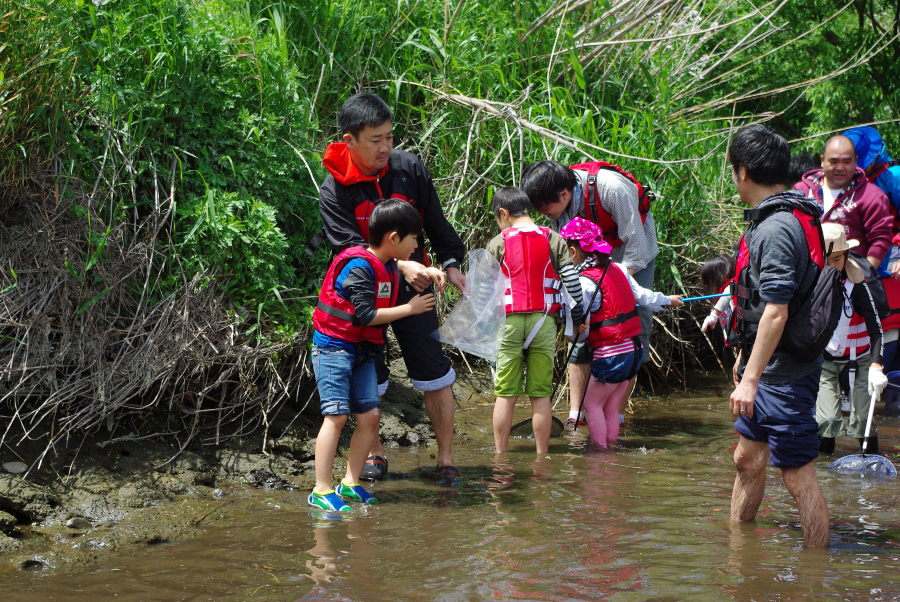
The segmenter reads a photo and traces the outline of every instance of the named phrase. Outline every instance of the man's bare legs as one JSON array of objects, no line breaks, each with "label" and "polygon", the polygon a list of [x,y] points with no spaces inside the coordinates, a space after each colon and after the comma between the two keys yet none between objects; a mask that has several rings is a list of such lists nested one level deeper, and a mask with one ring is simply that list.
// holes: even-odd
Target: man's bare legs
[{"label": "man's bare legs", "polygon": [[[425,410],[429,417],[437,440],[438,450],[438,466],[452,466],[452,441],[454,425],[455,403],[451,386],[449,385],[440,390],[424,392]],[[379,435],[375,437],[369,455],[385,457],[385,449]]]},{"label": "man's bare legs", "polygon": [[[731,520],[745,522],[755,519],[764,494],[765,486],[765,473],[769,458],[768,443],[753,441],[741,436],[734,457],[737,473],[732,494]],[[829,519],[827,506],[815,473],[814,463],[810,462],[798,468],[783,468],[782,473],[785,485],[797,504],[804,538],[804,544],[809,547],[824,547],[828,546],[829,530]]]},{"label": "man's bare legs", "polygon": [[582,401],[591,374],[589,363],[579,364],[570,364],[568,366],[570,412],[574,413],[583,408]]},{"label": "man's bare legs", "polygon": [[731,509],[731,520],[742,522],[754,520],[762,500],[765,488],[765,472],[769,459],[769,443],[754,441],[741,436],[734,454],[734,461],[737,471],[732,494]]},{"label": "man's bare legs", "polygon": [[809,547],[827,547],[829,540],[829,516],[827,506],[816,475],[813,461],[797,468],[782,468],[782,474],[786,487],[797,503],[804,540],[804,544]]},{"label": "man's bare legs", "polygon": [[634,391],[636,383],[637,376],[634,376],[629,382],[628,388],[626,394],[618,404],[618,414],[623,415],[627,407],[629,401]]},{"label": "man's bare legs", "polygon": [[424,392],[425,409],[431,422],[436,437],[438,448],[437,467],[453,466],[452,448],[454,428],[455,403],[451,385],[449,385],[438,390]]}]

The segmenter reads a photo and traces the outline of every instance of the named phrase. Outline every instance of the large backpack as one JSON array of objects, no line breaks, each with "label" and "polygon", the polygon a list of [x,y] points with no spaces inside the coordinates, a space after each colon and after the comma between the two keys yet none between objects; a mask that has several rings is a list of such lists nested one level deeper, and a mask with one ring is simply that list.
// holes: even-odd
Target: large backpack
[{"label": "large backpack", "polygon": [[600,227],[607,242],[614,247],[621,245],[622,241],[618,236],[617,226],[609,213],[601,207],[596,185],[596,177],[600,170],[610,170],[620,174],[633,183],[637,188],[639,203],[638,209],[642,223],[646,222],[647,216],[650,211],[650,206],[655,197],[654,193],[644,186],[633,175],[617,165],[602,161],[594,161],[579,164],[571,165],[570,169],[588,172],[587,185],[585,189],[584,209],[585,217]]},{"label": "large backpack", "polygon": [[[824,239],[819,218],[796,208],[782,206],[762,213],[756,210],[745,212],[750,222],[760,221],[775,211],[789,211],[798,219],[805,236],[810,256],[810,261],[807,268],[817,270],[816,279],[811,290],[796,296],[789,303],[789,316],[778,346],[789,352],[802,362],[811,363],[823,354],[838,324],[843,307],[844,288],[839,271],[825,263]],[[751,266],[760,274],[760,267],[755,259],[750,256],[746,240],[742,237],[734,286],[735,320],[742,349],[753,342],[765,304],[760,298],[758,289],[751,286],[749,275]]]}]

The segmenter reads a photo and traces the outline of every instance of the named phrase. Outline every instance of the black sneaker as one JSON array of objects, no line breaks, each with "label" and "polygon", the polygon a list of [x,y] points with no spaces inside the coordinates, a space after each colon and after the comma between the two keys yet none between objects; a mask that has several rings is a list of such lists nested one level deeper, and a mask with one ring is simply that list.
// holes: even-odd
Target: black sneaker
[{"label": "black sneaker", "polygon": [[833,437],[819,437],[819,452],[826,455],[833,455],[835,447],[835,443],[836,439]]}]

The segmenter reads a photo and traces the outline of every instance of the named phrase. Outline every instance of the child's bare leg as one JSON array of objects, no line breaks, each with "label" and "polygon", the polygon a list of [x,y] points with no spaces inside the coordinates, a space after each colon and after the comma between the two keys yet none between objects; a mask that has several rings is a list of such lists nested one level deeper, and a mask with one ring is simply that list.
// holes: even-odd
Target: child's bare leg
[{"label": "child's bare leg", "polygon": [[355,414],[357,423],[351,438],[345,481],[350,484],[358,484],[362,470],[373,441],[377,440],[380,415],[380,408],[375,408],[367,412]]},{"label": "child's bare leg", "polygon": [[615,384],[615,385],[606,403],[603,407],[607,427],[606,436],[606,445],[616,445],[620,428],[618,420],[618,415],[623,399],[627,402],[629,391],[633,389],[630,380]]},{"label": "child's bare leg", "polygon": [[497,396],[493,413],[493,428],[496,453],[502,453],[508,451],[508,441],[511,427],[513,410],[518,397],[511,397]]},{"label": "child's bare leg", "polygon": [[606,448],[607,432],[610,425],[607,422],[607,418],[603,410],[614,388],[614,384],[601,383],[591,378],[584,400],[590,437],[595,445],[604,449]]},{"label": "child's bare leg", "polygon": [[334,462],[340,434],[347,420],[347,415],[325,415],[323,419],[323,423],[316,439],[315,450],[315,466],[316,482],[315,491],[322,493],[332,490],[332,475],[334,467]]},{"label": "child's bare leg", "polygon": [[532,409],[532,421],[537,454],[544,454],[548,452],[549,448],[549,441],[552,423],[552,412],[551,401],[549,397],[530,397]]}]

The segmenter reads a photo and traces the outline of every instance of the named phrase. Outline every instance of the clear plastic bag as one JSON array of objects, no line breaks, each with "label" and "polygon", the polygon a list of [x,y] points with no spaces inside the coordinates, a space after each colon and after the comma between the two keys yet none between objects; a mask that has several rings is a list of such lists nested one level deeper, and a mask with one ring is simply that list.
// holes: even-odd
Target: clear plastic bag
[{"label": "clear plastic bag", "polygon": [[486,249],[476,249],[468,253],[469,271],[467,275],[467,288],[434,336],[443,343],[450,344],[468,353],[496,362],[505,322],[504,296],[507,286],[507,278],[502,274],[500,264]]}]

